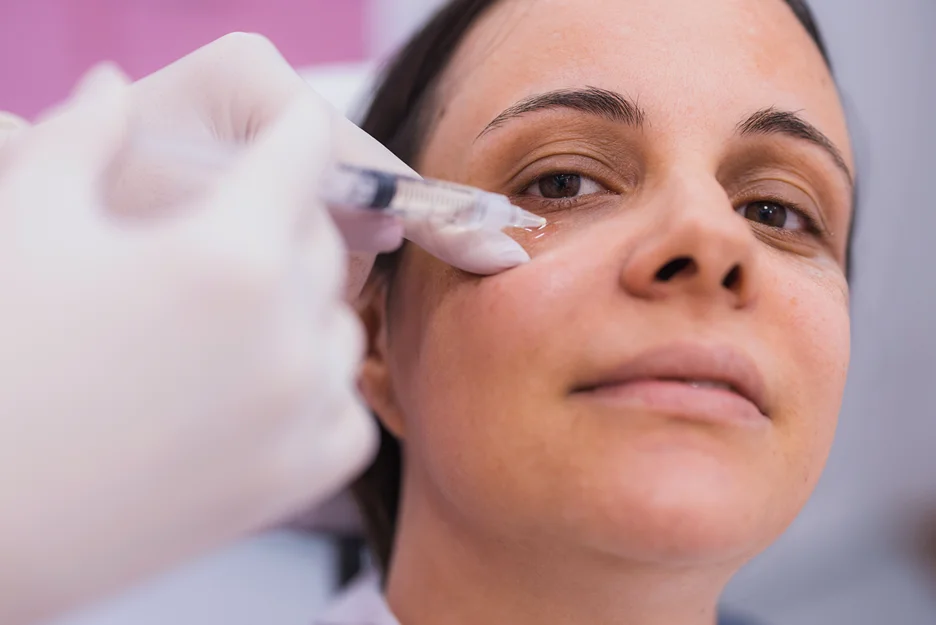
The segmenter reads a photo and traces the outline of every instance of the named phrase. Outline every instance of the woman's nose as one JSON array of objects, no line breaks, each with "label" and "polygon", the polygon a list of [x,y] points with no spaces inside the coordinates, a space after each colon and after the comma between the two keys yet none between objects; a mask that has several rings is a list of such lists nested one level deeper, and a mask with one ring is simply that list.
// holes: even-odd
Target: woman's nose
[{"label": "woman's nose", "polygon": [[718,300],[734,308],[746,307],[756,298],[758,279],[754,253],[757,241],[749,225],[744,218],[735,212],[723,194],[718,198],[709,199],[705,205],[678,203],[676,209],[664,206],[647,209],[666,211],[648,236],[636,242],[622,269],[621,286],[633,296],[646,299],[660,299],[682,296]]}]

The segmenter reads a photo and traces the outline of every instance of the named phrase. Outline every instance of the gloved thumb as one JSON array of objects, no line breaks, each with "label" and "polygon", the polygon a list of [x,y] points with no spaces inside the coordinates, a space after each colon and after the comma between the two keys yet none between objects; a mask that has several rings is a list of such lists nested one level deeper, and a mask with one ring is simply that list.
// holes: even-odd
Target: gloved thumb
[{"label": "gloved thumb", "polygon": [[68,99],[45,110],[37,117],[37,124],[43,123],[60,116],[88,101],[98,97],[109,89],[118,86],[124,87],[130,84],[129,78],[122,72],[116,64],[109,62],[102,62],[94,66],[82,75],[72,90]]},{"label": "gloved thumb", "polygon": [[103,89],[109,89],[118,86],[126,86],[130,84],[130,80],[116,64],[108,62],[104,62],[96,65],[86,72],[79,80],[72,93],[72,100],[76,105],[95,97]]},{"label": "gloved thumb", "polygon": [[530,257],[526,250],[515,240],[503,232],[482,229],[470,230],[455,226],[439,228],[430,223],[406,223],[406,237],[439,259],[462,270],[481,275],[493,275],[528,262]]}]

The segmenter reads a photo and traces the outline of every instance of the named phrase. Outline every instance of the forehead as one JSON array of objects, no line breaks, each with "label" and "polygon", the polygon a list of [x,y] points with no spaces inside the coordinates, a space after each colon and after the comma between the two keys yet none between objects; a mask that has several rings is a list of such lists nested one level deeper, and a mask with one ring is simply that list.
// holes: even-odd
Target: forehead
[{"label": "forehead", "polygon": [[847,129],[835,86],[816,45],[783,0],[501,0],[477,23],[460,46],[441,83],[437,100],[444,115],[438,129],[446,134],[447,119],[457,119],[458,134],[477,133],[501,111],[527,96],[568,87],[594,86],[617,91],[639,101],[654,128],[722,129],[736,125],[742,116],[770,106],[797,111],[826,134],[850,157]]}]

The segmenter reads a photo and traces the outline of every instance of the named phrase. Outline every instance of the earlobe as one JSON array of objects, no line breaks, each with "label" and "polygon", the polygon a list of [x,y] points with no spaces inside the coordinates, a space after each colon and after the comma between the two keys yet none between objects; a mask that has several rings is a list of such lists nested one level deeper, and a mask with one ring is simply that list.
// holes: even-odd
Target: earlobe
[{"label": "earlobe", "polygon": [[358,387],[363,397],[382,425],[399,440],[405,438],[405,422],[402,411],[398,404],[389,363],[388,338],[388,290],[386,280],[379,279],[368,282],[359,298],[356,308],[365,330],[366,338],[366,351],[358,376]]}]

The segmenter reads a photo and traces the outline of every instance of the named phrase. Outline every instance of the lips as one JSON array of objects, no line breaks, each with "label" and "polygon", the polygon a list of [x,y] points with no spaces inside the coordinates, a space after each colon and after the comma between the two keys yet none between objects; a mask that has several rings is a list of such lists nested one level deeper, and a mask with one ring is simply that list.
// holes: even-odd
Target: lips
[{"label": "lips", "polygon": [[678,404],[677,399],[667,402],[665,390],[681,395],[681,402],[691,404],[694,396],[697,403],[710,405],[720,396],[723,404],[741,399],[750,404],[763,416],[767,416],[765,383],[759,369],[751,358],[739,350],[726,346],[710,346],[687,343],[681,343],[650,350],[601,374],[594,379],[576,388],[575,392],[608,395],[626,388],[649,403],[666,404]]}]

